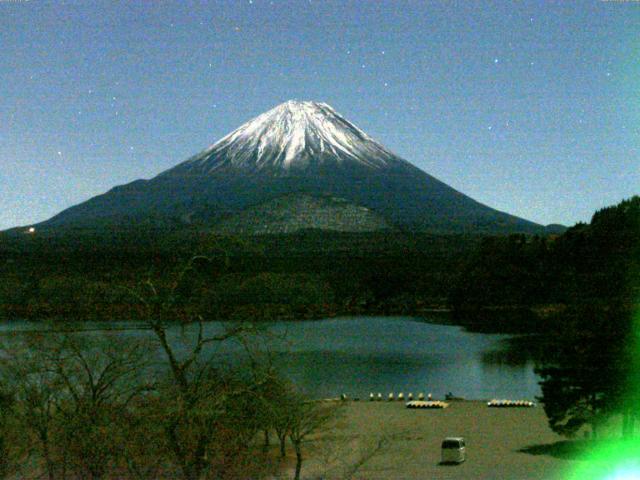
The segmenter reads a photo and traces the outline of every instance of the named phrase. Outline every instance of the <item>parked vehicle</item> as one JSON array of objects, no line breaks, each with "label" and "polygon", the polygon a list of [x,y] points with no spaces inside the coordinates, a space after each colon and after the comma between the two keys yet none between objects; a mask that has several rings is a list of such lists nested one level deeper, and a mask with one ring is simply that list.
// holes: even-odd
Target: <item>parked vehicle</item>
[{"label": "parked vehicle", "polygon": [[466,447],[464,438],[460,437],[448,437],[443,440],[441,450],[442,448],[442,454],[441,459],[442,463],[463,463],[466,459]]}]

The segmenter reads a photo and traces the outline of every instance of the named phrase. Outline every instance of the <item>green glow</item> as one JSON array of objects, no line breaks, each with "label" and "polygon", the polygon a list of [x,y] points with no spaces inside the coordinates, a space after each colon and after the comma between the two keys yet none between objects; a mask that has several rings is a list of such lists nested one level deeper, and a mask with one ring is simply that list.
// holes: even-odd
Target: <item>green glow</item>
[{"label": "green glow", "polygon": [[640,443],[636,439],[631,440],[604,441],[599,444],[583,459],[579,461],[580,465],[572,471],[567,480],[625,480],[636,479],[640,480]]},{"label": "green glow", "polygon": [[[640,480],[640,437],[636,434],[634,438],[628,439],[612,438],[604,439],[597,443],[578,461],[579,465],[573,468],[570,473],[566,476],[567,480]],[[628,380],[627,390],[630,395],[640,399],[640,375],[635,375],[635,372],[640,372],[640,308],[633,314],[633,334],[629,340],[633,349],[631,376]]]}]

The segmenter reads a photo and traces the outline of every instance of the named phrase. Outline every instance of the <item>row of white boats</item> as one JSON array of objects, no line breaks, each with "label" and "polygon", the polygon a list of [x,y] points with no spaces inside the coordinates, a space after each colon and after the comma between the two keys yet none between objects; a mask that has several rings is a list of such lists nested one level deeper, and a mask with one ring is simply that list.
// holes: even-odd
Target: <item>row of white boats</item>
[{"label": "row of white boats", "polygon": [[[388,401],[406,401],[407,408],[445,408],[449,406],[447,402],[433,400],[432,395],[430,393],[425,397],[424,393],[419,393],[415,400],[413,393],[408,393],[406,397],[403,392],[396,394],[390,393],[385,397],[380,393],[370,393],[369,398],[370,401],[382,401],[386,399]],[[487,402],[487,406],[497,408],[512,407],[536,407],[535,402],[523,400],[493,399]],[[350,398],[345,394],[341,394],[340,399],[345,401]],[[449,395],[447,395],[447,400],[450,400]],[[451,398],[455,400],[456,396]]]},{"label": "row of white boats", "polygon": [[530,401],[520,400],[493,399],[487,402],[487,406],[492,407],[498,408],[505,407],[535,407],[535,403]]},{"label": "row of white boats", "polygon": [[[410,401],[414,400],[413,393],[409,393],[405,399],[404,393],[398,393],[397,396],[394,396],[394,393],[389,393],[387,397],[386,396],[387,401],[406,401],[404,400]],[[381,393],[374,395],[374,393],[370,393],[369,398],[370,401],[381,401],[384,399]],[[423,401],[426,399],[424,393],[419,393],[417,397],[418,400]],[[428,401],[432,401],[432,394],[429,393],[426,398]]]}]

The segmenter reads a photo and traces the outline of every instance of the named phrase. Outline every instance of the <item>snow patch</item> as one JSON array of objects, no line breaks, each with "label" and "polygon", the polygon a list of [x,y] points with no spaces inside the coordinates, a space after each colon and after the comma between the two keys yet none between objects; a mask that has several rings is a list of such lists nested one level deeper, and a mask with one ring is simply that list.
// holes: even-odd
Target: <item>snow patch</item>
[{"label": "snow patch", "polygon": [[211,173],[225,166],[239,167],[244,169],[285,171],[295,168],[303,168],[312,163],[321,164],[341,164],[348,163],[372,169],[383,169],[395,162],[404,162],[343,117],[327,104],[307,101],[287,101],[247,122],[199,154],[175,168],[196,169]]}]

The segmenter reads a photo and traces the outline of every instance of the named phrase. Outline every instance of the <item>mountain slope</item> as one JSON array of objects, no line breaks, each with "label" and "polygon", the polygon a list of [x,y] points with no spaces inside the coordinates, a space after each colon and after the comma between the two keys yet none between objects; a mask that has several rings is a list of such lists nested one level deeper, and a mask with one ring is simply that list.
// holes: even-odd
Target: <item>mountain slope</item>
[{"label": "mountain slope", "polygon": [[246,208],[241,212],[217,223],[212,228],[216,233],[231,234],[273,234],[290,233],[303,230],[329,230],[339,232],[369,232],[383,230],[388,230],[392,227],[381,217],[367,208],[355,205],[343,199],[332,197],[315,197],[304,194],[292,194],[279,197],[262,204]]},{"label": "mountain slope", "polygon": [[175,228],[186,223],[209,227],[242,212],[246,208],[267,203],[278,198],[294,198],[297,193],[319,198],[336,197],[356,206],[369,209],[390,225],[403,229],[438,232],[542,232],[544,227],[485,206],[457,191],[392,153],[323,103],[289,101],[248,122],[200,153],[150,180],[140,180],[113,189],[102,195],[64,211],[44,223],[40,227],[78,226],[82,227],[115,226],[144,223]]}]

